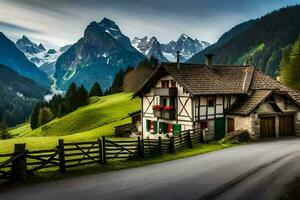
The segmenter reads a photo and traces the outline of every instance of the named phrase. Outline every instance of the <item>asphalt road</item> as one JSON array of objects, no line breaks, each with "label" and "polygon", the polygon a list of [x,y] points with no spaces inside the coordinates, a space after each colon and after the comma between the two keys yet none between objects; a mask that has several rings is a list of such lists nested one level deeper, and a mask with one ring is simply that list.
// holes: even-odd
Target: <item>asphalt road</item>
[{"label": "asphalt road", "polygon": [[275,199],[282,193],[285,185],[293,180],[296,176],[300,175],[300,138],[287,138],[283,140],[277,140],[239,146],[205,154],[177,160],[137,168],[77,177],[16,188],[0,193],[0,200],[61,200],[76,200],[95,199],[99,200],[110,199],[195,199],[228,199],[232,200],[237,199],[254,199],[258,200]]}]

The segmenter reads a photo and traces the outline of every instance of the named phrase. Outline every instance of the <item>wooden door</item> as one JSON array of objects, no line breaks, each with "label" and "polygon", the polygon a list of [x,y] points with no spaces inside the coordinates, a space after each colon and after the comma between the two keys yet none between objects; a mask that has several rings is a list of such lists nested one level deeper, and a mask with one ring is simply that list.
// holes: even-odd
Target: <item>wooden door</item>
[{"label": "wooden door", "polygon": [[293,135],[294,123],[294,116],[292,115],[283,115],[285,116],[280,116],[279,119],[279,135],[282,136],[291,136]]},{"label": "wooden door", "polygon": [[227,118],[227,133],[233,132],[234,130],[234,119],[232,118]]},{"label": "wooden door", "polygon": [[215,121],[214,126],[215,124],[214,130],[215,128],[215,140],[219,140],[223,138],[224,138],[225,134],[225,122],[226,124],[225,118],[216,118]]},{"label": "wooden door", "polygon": [[260,120],[260,134],[261,138],[274,137],[275,137],[275,117],[261,117]]}]

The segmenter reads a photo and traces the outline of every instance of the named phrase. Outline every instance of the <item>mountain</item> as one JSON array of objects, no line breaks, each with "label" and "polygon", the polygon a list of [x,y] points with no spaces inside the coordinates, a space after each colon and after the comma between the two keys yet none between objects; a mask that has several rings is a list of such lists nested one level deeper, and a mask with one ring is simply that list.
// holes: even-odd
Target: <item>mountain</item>
[{"label": "mountain", "polygon": [[12,126],[17,124],[22,123],[27,119],[28,119],[30,114],[32,110],[33,105],[39,101],[43,101],[44,95],[48,92],[45,89],[32,80],[21,76],[13,70],[6,66],[0,64],[0,121],[4,121],[8,126]]},{"label": "mountain", "polygon": [[285,47],[290,45],[295,41],[296,41],[300,33],[300,9],[300,5],[283,8],[272,12],[260,18],[243,23],[236,26],[226,33],[213,45],[207,48],[190,58],[187,62],[192,63],[199,63],[204,62],[204,54],[209,53],[214,53],[214,63],[219,64],[248,64],[250,63],[257,67],[266,73],[274,77],[278,75],[279,64],[282,57],[282,51]]},{"label": "mountain", "polygon": [[193,39],[187,35],[185,34],[181,34],[177,41],[170,41],[169,43],[165,44],[162,45],[162,49],[163,53],[166,57],[175,61],[176,59],[177,54],[175,53],[178,51],[180,51],[181,58],[181,62],[184,62],[195,54],[202,50],[210,45],[211,44],[205,41],[200,41],[197,39]]},{"label": "mountain", "polygon": [[161,61],[173,61],[173,62],[177,60],[177,53],[175,52],[180,51],[181,58],[180,56],[181,63],[185,61],[195,54],[202,50],[210,45],[210,43],[204,41],[200,41],[196,39],[193,39],[185,34],[181,34],[177,41],[173,41],[173,40],[166,44],[160,44],[158,40],[154,37],[149,38],[146,36],[142,38],[138,38],[138,37],[133,38],[131,42],[134,47],[149,58],[152,56],[156,58]]},{"label": "mountain", "polygon": [[157,39],[158,38],[153,37],[149,38],[146,36],[142,38],[140,38],[134,37],[131,42],[131,43],[136,49],[142,53],[147,56],[148,60],[152,56],[161,61],[168,61],[168,60],[163,54],[163,53],[161,49],[161,45]]},{"label": "mountain", "polygon": [[71,45],[67,45],[63,47],[62,47],[58,50],[52,49],[48,49],[48,50],[41,44],[37,45],[37,44],[33,42],[25,36],[22,36],[22,38],[16,41],[16,45],[18,49],[22,51],[29,60],[37,66],[43,71],[47,73],[49,75],[53,75],[55,72],[55,65],[56,61],[60,55],[64,53]]},{"label": "mountain", "polygon": [[56,65],[56,71],[54,76],[57,80],[57,87],[65,91],[70,84],[70,83],[74,82],[78,84],[84,84],[85,88],[90,88],[95,81],[98,81],[104,89],[110,87],[116,73],[121,69],[125,69],[129,66],[136,66],[141,61],[145,59],[146,57],[135,49],[130,43],[130,39],[123,34],[114,21],[104,18],[100,23],[94,22],[89,24],[85,30],[82,38],[80,39],[58,58]]},{"label": "mountain", "polygon": [[45,87],[49,87],[51,81],[47,78],[47,74],[40,70],[32,63],[28,60],[22,52],[18,49],[14,43],[10,40],[1,32],[0,33],[0,63],[9,67],[15,71],[22,76],[32,79]]}]

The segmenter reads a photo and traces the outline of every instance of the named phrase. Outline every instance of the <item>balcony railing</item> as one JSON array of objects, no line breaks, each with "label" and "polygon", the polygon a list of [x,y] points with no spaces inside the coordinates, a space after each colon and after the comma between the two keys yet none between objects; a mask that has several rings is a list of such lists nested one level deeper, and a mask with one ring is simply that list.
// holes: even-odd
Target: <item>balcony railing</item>
[{"label": "balcony railing", "polygon": [[175,119],[175,110],[153,110],[154,117],[165,119],[171,120]]},{"label": "balcony railing", "polygon": [[172,110],[162,110],[162,114],[161,118],[163,119],[167,119],[171,120],[175,119],[175,110],[174,109]]},{"label": "balcony railing", "polygon": [[155,96],[169,96],[169,97],[173,96],[177,96],[177,88],[155,88],[154,92]]}]

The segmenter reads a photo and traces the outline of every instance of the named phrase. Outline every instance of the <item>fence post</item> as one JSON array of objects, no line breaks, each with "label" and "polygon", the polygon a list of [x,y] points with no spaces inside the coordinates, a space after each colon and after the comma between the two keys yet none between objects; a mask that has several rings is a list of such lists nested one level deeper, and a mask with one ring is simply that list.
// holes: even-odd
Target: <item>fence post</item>
[{"label": "fence post", "polygon": [[202,143],[203,139],[202,138],[202,133],[201,135],[202,131],[201,129],[196,130],[198,131],[199,137],[199,143]]},{"label": "fence post", "polygon": [[142,146],[140,136],[138,136],[138,143],[137,147],[138,151],[138,157],[141,158],[142,158]]},{"label": "fence post", "polygon": [[190,130],[188,130],[187,134],[187,138],[188,142],[187,140],[188,144],[188,148],[193,148],[193,146],[191,136]]},{"label": "fence post", "polygon": [[170,144],[169,148],[169,152],[171,153],[175,153],[175,149],[174,140],[174,136],[172,136],[170,137],[170,141],[169,146]]},{"label": "fence post", "polygon": [[142,137],[141,142],[141,157],[144,158],[144,140]]},{"label": "fence post", "polygon": [[64,141],[63,139],[59,139],[58,151],[59,153],[59,171],[62,173],[66,172],[65,171],[65,162],[64,147]]},{"label": "fence post", "polygon": [[162,143],[161,136],[159,136],[158,139],[158,151],[161,155],[162,151]]},{"label": "fence post", "polygon": [[101,165],[103,163],[102,148],[102,143],[101,139],[98,138],[97,140],[99,147],[98,146],[99,150],[99,164]]},{"label": "fence post", "polygon": [[106,160],[106,152],[105,147],[106,149],[105,144],[105,136],[102,136],[102,155],[103,163],[104,163],[108,162]]},{"label": "fence post", "polygon": [[14,181],[22,181],[26,180],[27,176],[27,167],[26,152],[25,147],[26,149],[26,144],[24,143],[22,144],[15,144],[13,157],[18,156],[12,161],[11,174],[11,180]]}]

